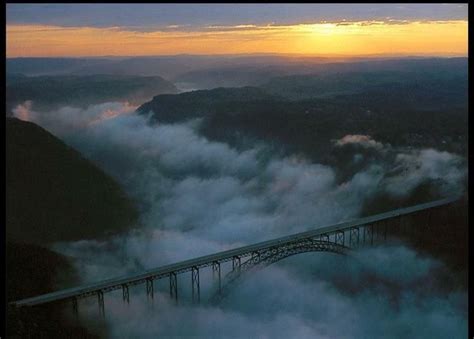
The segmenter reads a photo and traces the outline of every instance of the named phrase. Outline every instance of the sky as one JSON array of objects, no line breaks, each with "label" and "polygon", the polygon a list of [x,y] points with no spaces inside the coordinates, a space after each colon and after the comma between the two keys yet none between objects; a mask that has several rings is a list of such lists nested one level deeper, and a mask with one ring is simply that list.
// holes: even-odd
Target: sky
[{"label": "sky", "polygon": [[442,55],[467,55],[468,4],[6,4],[7,57],[41,56],[46,57],[98,56],[111,55],[117,56],[195,54],[293,53],[313,55],[345,55],[349,56],[379,54]]}]

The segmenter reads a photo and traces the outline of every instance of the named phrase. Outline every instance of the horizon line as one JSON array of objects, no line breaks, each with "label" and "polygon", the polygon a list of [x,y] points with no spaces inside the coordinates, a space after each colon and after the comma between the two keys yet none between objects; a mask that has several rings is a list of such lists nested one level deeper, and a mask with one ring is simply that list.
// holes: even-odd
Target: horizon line
[{"label": "horizon line", "polygon": [[6,59],[88,59],[99,58],[103,59],[112,58],[148,58],[171,57],[253,57],[268,57],[272,56],[276,57],[299,58],[319,58],[323,59],[340,58],[352,59],[363,58],[445,58],[468,57],[468,53],[451,53],[447,52],[441,53],[419,53],[415,54],[409,53],[386,53],[364,54],[318,54],[296,53],[280,53],[276,52],[274,53],[227,53],[205,54],[191,54],[185,53],[167,54],[145,55],[95,55],[73,56],[6,56]]}]

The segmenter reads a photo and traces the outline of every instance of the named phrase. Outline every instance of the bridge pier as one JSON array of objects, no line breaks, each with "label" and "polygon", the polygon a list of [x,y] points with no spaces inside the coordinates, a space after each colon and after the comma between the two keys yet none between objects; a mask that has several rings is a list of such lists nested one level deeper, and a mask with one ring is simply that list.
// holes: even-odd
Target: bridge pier
[{"label": "bridge pier", "polygon": [[426,216],[424,213],[417,213],[416,223],[415,236],[416,245],[421,245],[424,239],[424,235],[428,228]]},{"label": "bridge pier", "polygon": [[380,244],[380,227],[379,223],[375,223],[373,227],[374,236],[373,234],[374,242],[376,244]]},{"label": "bridge pier", "polygon": [[425,233],[432,232],[431,222],[432,220],[432,211],[433,210],[429,209],[420,213],[420,220],[419,224],[422,225],[419,234],[417,238],[417,243],[418,245],[422,243],[425,239]]},{"label": "bridge pier", "polygon": [[374,226],[372,223],[369,227],[370,231],[370,245],[373,246],[374,242]]},{"label": "bridge pier", "polygon": [[337,231],[335,234],[335,242],[336,244],[340,244],[344,246],[345,244],[345,232],[343,231]]},{"label": "bridge pier", "polygon": [[123,297],[123,301],[128,303],[126,304],[129,304],[129,288],[127,284],[123,284],[122,287]]},{"label": "bridge pier", "polygon": [[217,275],[218,283],[218,287],[219,295],[221,292],[221,266],[219,262],[216,261],[212,263],[213,278],[215,279],[215,275]]},{"label": "bridge pier", "polygon": [[239,271],[240,269],[241,264],[241,260],[240,256],[234,256],[232,259],[232,270],[235,270],[237,268]]},{"label": "bridge pier", "polygon": [[366,245],[369,241],[371,246],[373,245],[374,236],[374,232],[373,225],[365,225],[363,229],[363,244]]},{"label": "bridge pier", "polygon": [[100,290],[97,292],[98,298],[99,312],[103,319],[104,317],[105,319],[105,309],[104,296],[103,291]]},{"label": "bridge pier", "polygon": [[441,215],[440,220],[440,229],[444,229],[449,228],[450,212],[450,211],[445,208],[443,209],[439,209],[439,214]]},{"label": "bridge pier", "polygon": [[199,268],[195,267],[193,267],[191,271],[192,289],[192,299],[193,303],[197,300],[198,304],[200,301],[200,289],[199,272]]},{"label": "bridge pier", "polygon": [[410,239],[412,238],[414,234],[413,221],[413,214],[409,214],[404,217],[404,219],[406,234],[409,238]]},{"label": "bridge pier", "polygon": [[78,305],[78,301],[77,297],[73,297],[72,299],[72,303],[73,313],[76,318],[77,319],[79,315]]},{"label": "bridge pier", "polygon": [[150,297],[151,297],[152,300],[154,297],[154,289],[153,280],[154,279],[150,278],[146,280],[146,288],[147,298]]},{"label": "bridge pier", "polygon": [[398,218],[399,223],[398,224],[398,228],[399,236],[403,236],[404,235],[403,232],[403,218],[404,217],[400,216]]},{"label": "bridge pier", "polygon": [[437,230],[443,229],[443,228],[447,227],[447,219],[449,218],[449,214],[448,216],[447,212],[446,208],[442,209],[438,208],[437,210],[436,208],[436,214],[438,215],[437,220],[440,221],[436,223],[437,225]]},{"label": "bridge pier", "polygon": [[171,272],[169,276],[170,295],[170,297],[175,299],[176,305],[178,302],[178,286],[177,275],[175,272]]},{"label": "bridge pier", "polygon": [[431,225],[431,214],[432,216],[431,210],[429,210],[425,213],[427,213],[427,219],[426,224],[428,231]]},{"label": "bridge pier", "polygon": [[359,240],[360,236],[359,227],[354,227],[349,230],[349,246],[353,248],[355,247],[359,247]]}]

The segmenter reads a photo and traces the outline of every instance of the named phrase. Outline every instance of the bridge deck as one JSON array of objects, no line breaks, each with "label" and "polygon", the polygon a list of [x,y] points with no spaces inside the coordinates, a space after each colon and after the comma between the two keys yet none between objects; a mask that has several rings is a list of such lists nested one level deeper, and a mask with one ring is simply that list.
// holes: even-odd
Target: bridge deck
[{"label": "bridge deck", "polygon": [[444,199],[387,212],[354,220],[351,220],[340,223],[270,240],[261,242],[192,259],[144,271],[143,273],[104,280],[96,283],[92,283],[73,288],[66,289],[37,296],[10,303],[16,306],[33,306],[62,300],[77,297],[82,297],[93,294],[99,291],[108,291],[121,288],[123,284],[132,285],[145,282],[148,279],[154,279],[168,276],[172,272],[179,273],[190,271],[193,267],[197,268],[209,266],[216,262],[226,262],[237,256],[242,257],[250,255],[254,252],[276,246],[280,246],[284,244],[308,238],[332,234],[338,231],[347,230],[351,228],[361,226],[412,213],[449,204],[454,202],[460,198],[457,197]]}]

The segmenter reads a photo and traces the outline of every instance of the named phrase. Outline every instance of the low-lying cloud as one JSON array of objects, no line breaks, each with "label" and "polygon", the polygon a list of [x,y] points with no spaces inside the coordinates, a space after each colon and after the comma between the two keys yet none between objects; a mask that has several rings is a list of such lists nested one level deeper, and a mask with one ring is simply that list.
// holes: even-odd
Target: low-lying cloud
[{"label": "low-lying cloud", "polygon": [[440,152],[433,149],[426,149],[422,150],[415,150],[407,154],[406,153],[398,154],[395,161],[395,170],[401,171],[405,174],[403,177],[399,175],[392,177],[387,180],[387,191],[396,196],[407,196],[415,188],[424,182],[436,180],[439,188],[445,195],[453,194],[462,191],[463,180],[467,175],[467,168],[464,166],[465,160],[460,156],[446,152]]},{"label": "low-lying cloud", "polygon": [[[119,181],[131,197],[138,202],[141,214],[140,224],[127,234],[104,241],[84,241],[56,244],[57,250],[74,258],[76,267],[85,283],[138,271],[263,240],[327,225],[359,216],[364,203],[377,194],[399,197],[408,195],[421,184],[436,180],[445,195],[461,191],[466,172],[465,160],[455,155],[435,150],[399,150],[376,141],[368,136],[347,136],[334,147],[355,143],[381,151],[380,159],[367,161],[360,152],[360,170],[340,183],[336,168],[311,162],[303,157],[278,157],[262,144],[241,152],[224,143],[207,140],[198,133],[199,120],[181,124],[159,124],[150,127],[144,117],[133,114],[133,107],[117,103],[107,103],[82,110],[68,107],[46,114],[34,112],[34,104],[20,106],[15,112],[18,117],[36,122],[73,146]],[[429,258],[421,258],[412,250],[401,246],[363,251],[367,264],[364,268],[335,255],[309,254],[295,257],[270,267],[247,279],[218,306],[191,306],[186,304],[176,307],[166,300],[166,283],[155,299],[155,311],[149,312],[142,285],[133,291],[129,310],[111,305],[122,303],[120,294],[106,294],[108,333],[115,338],[177,336],[248,338],[400,338],[457,338],[465,335],[467,327],[463,292],[441,295],[437,289],[425,291],[426,281],[436,285],[436,269],[440,264]],[[184,275],[179,277],[185,300],[191,286],[190,277]],[[83,309],[84,318],[94,318],[96,304],[86,304]],[[202,292],[211,293],[210,285]]]},{"label": "low-lying cloud", "polygon": [[347,135],[342,138],[334,141],[335,145],[340,147],[345,145],[352,144],[359,145],[365,148],[370,148],[381,149],[384,147],[382,143],[376,141],[369,136],[367,135]]}]

